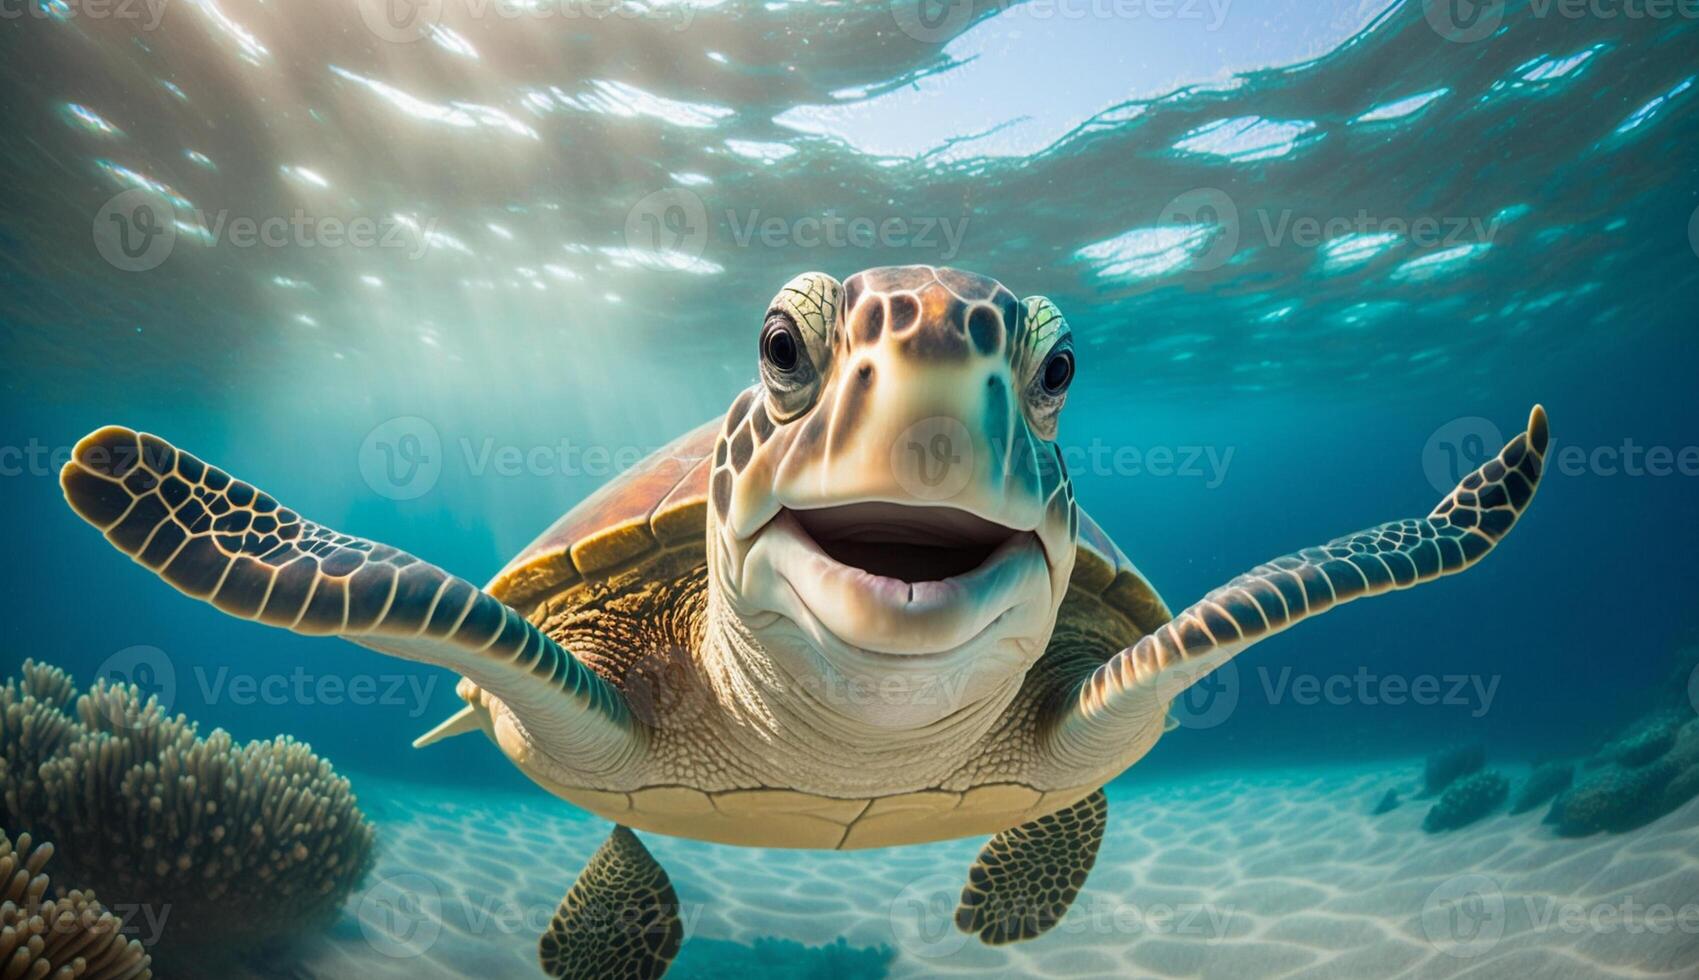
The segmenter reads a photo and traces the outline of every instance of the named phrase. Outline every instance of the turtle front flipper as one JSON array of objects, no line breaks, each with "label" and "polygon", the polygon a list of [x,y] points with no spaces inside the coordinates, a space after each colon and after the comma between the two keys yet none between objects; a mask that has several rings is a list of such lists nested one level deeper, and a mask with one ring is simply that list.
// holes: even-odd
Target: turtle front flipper
[{"label": "turtle front flipper", "polygon": [[392,547],[352,537],[305,520],[264,493],[156,437],[119,427],[105,427],[81,439],[59,477],[69,505],[118,549],[185,594],[211,604],[233,616],[312,635],[336,635],[387,654],[451,668],[498,697],[536,737],[559,749],[558,763],[586,772],[606,772],[630,759],[636,743],[634,723],[619,692],[512,609],[465,580]]},{"label": "turtle front flipper", "polygon": [[1082,887],[1092,867],[1105,832],[1108,802],[1101,788],[1074,805],[1000,833],[984,846],[971,870],[954,917],[957,927],[992,946],[1038,938],[1061,920]]},{"label": "turtle front flipper", "polygon": [[538,944],[542,971],[550,977],[571,980],[598,978],[660,978],[666,971],[682,945],[683,929],[677,896],[664,870],[629,829],[617,825],[570,889]]},{"label": "turtle front flipper", "polygon": [[1532,501],[1541,477],[1550,439],[1546,413],[1537,405],[1531,412],[1527,430],[1511,440],[1496,457],[1468,476],[1425,518],[1391,522],[1262,564],[1214,591],[1130,647],[1110,658],[1081,681],[1051,731],[1047,747],[1052,762],[1106,778],[1135,760],[1158,735],[1170,702],[1190,685],[1258,641],[1346,602],[1432,581],[1475,565],[1503,539]]}]

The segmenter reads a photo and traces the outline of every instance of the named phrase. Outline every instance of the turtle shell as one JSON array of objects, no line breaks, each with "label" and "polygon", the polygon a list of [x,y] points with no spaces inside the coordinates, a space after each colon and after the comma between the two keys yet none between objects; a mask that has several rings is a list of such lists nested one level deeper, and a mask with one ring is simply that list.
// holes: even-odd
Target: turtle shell
[{"label": "turtle shell", "polygon": [[675,548],[689,546],[704,550],[707,490],[713,448],[719,428],[718,420],[705,423],[660,449],[609,482],[567,512],[520,553],[486,585],[486,591],[523,612],[539,600],[558,593],[583,580],[597,580]]},{"label": "turtle shell", "polygon": [[[645,563],[669,551],[689,547],[705,552],[708,483],[719,420],[712,420],[687,433],[622,474],[572,508],[509,563],[485,588],[493,595],[521,611],[580,582],[598,580]],[[1072,588],[1098,597],[1147,634],[1170,620],[1172,614],[1149,583],[1094,520],[1082,512]]]}]

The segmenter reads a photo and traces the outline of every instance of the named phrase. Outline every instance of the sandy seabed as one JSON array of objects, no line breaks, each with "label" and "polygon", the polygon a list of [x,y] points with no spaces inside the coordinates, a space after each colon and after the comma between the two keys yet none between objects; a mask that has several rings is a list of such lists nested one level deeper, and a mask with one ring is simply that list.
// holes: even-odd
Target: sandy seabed
[{"label": "sandy seabed", "polygon": [[[1633,833],[1561,840],[1540,822],[1546,808],[1513,817],[1501,811],[1463,829],[1432,836],[1419,828],[1431,801],[1413,799],[1422,766],[1415,760],[1395,765],[1251,771],[1164,782],[1130,780],[1110,786],[1110,828],[1095,869],[1065,921],[1036,941],[993,949],[955,931],[948,920],[980,840],[847,853],[730,848],[644,834],[648,847],[668,870],[685,911],[687,957],[717,940],[746,944],[771,936],[815,947],[836,942],[887,950],[890,977],[985,976],[1216,978],[1488,978],[1699,977],[1699,800]],[[355,786],[378,827],[380,853],[374,871],[330,934],[302,945],[293,975],[329,978],[534,978],[536,937],[609,825],[540,795],[464,794],[354,775]],[[1406,801],[1390,814],[1370,816],[1375,800],[1396,786]]]}]

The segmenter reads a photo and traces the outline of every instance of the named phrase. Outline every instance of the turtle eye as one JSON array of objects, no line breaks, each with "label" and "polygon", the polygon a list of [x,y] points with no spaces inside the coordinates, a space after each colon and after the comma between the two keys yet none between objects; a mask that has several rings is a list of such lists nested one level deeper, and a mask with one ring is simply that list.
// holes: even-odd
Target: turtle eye
[{"label": "turtle eye", "polygon": [[1027,420],[1035,435],[1047,440],[1055,440],[1060,414],[1076,371],[1076,356],[1071,332],[1063,315],[1053,302],[1041,295],[1023,299],[1019,348],[1013,366],[1022,386]]},{"label": "turtle eye", "polygon": [[781,424],[792,421],[811,409],[830,369],[833,339],[839,326],[839,298],[842,290],[837,280],[820,273],[806,273],[788,282],[770,304],[759,338],[759,362],[761,378],[766,389],[770,419]]},{"label": "turtle eye", "polygon": [[1074,376],[1074,357],[1071,350],[1064,349],[1053,352],[1046,361],[1041,376],[1041,383],[1045,393],[1052,396],[1060,395],[1066,391]]},{"label": "turtle eye", "polygon": [[768,394],[771,418],[779,422],[787,422],[811,408],[820,387],[820,377],[796,321],[786,310],[774,310],[769,313],[760,338],[760,372]]},{"label": "turtle eye", "polygon": [[761,340],[761,353],[765,363],[778,372],[791,373],[797,368],[800,356],[799,346],[795,331],[796,327],[788,315],[780,312],[770,316],[764,329]]}]

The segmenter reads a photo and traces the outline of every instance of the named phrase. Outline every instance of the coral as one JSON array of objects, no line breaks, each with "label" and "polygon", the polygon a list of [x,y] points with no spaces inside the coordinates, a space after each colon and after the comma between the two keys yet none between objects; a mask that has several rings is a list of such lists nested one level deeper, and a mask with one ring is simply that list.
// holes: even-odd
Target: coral
[{"label": "coral", "polygon": [[152,976],[150,959],[140,942],[123,938],[121,920],[106,911],[91,892],[73,890],[49,898],[50,879],[42,872],[55,851],[51,844],[33,845],[29,834],[20,835],[15,843],[0,831],[0,959],[5,977],[35,980],[149,980]]},{"label": "coral", "polygon": [[1581,836],[1604,830],[1620,832],[1638,827],[1660,815],[1664,788],[1673,774],[1660,765],[1628,768],[1612,764],[1596,770],[1555,800],[1545,821],[1555,824],[1559,834],[1565,836]]},{"label": "coral", "polygon": [[1424,779],[1424,796],[1436,796],[1459,778],[1479,770],[1485,765],[1485,745],[1476,743],[1452,747],[1432,754],[1426,760]]},{"label": "coral", "polygon": [[[167,715],[154,698],[145,700],[133,686],[98,683],[74,702],[75,718],[63,712],[73,691],[63,674],[43,674],[26,666],[24,679],[0,691],[6,719],[0,747],[24,747],[6,771],[34,768],[26,790],[7,792],[8,824],[56,841],[64,848],[59,864],[61,878],[110,897],[169,908],[168,935],[188,937],[179,953],[203,957],[208,949],[249,950],[331,920],[370,865],[373,833],[345,781],[303,744],[285,737],[239,745],[221,729],[203,738],[187,717]],[[172,952],[170,938],[156,955],[172,974],[187,972],[181,964],[163,962]]]},{"label": "coral", "polygon": [[39,767],[79,734],[78,724],[63,711],[75,697],[75,688],[68,675],[56,668],[26,660],[22,667],[20,677],[9,679],[0,690],[0,777],[5,781],[0,797],[0,826],[15,829],[20,827],[22,814],[39,811],[41,805]]},{"label": "coral", "polygon": [[1699,766],[1685,769],[1674,777],[1665,787],[1660,807],[1665,812],[1673,811],[1699,795]]},{"label": "coral", "polygon": [[1373,809],[1371,814],[1377,816],[1391,811],[1399,806],[1401,801],[1396,789],[1388,789]]},{"label": "coral", "polygon": [[1532,772],[1517,793],[1509,811],[1513,814],[1528,812],[1549,801],[1572,785],[1574,776],[1573,766],[1570,762],[1559,761],[1543,764]]},{"label": "coral", "polygon": [[1488,770],[1471,774],[1452,783],[1424,819],[1423,830],[1433,833],[1459,828],[1475,821],[1503,804],[1507,798],[1509,784],[1507,779],[1495,771]]},{"label": "coral", "polygon": [[1685,719],[1672,712],[1658,712],[1641,719],[1620,737],[1605,748],[1600,754],[1604,758],[1630,768],[1644,765],[1661,757],[1673,746],[1675,738]]}]

